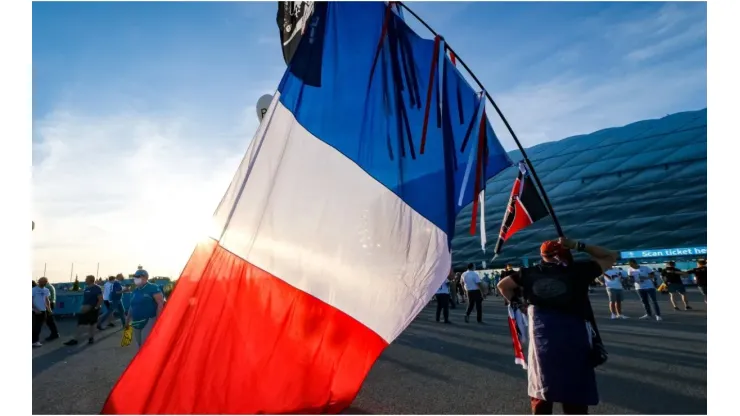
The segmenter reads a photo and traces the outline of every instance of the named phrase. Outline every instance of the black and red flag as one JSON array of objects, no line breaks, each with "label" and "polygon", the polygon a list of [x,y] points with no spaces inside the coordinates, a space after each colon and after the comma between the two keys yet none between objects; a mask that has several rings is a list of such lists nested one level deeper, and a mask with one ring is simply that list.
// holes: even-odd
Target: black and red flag
[{"label": "black and red flag", "polygon": [[540,197],[524,162],[520,162],[518,176],[515,180],[506,212],[502,224],[497,242],[494,251],[495,257],[499,254],[505,241],[517,232],[529,226],[535,222],[549,215],[547,208]]}]

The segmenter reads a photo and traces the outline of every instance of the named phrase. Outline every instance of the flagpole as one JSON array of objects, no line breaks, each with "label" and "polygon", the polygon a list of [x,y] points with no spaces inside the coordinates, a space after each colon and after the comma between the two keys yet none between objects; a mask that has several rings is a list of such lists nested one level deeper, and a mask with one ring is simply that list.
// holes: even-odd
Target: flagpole
[{"label": "flagpole", "polygon": [[43,276],[46,277],[47,263],[44,264],[44,269]]},{"label": "flagpole", "polygon": [[[529,159],[526,152],[514,131],[498,106],[490,94],[479,80],[456,52],[450,47],[446,39],[444,43],[445,48],[455,55],[457,63],[459,62],[484,93],[505,125],[520,151],[525,162],[534,180],[542,195],[543,201],[547,208],[555,226],[557,232],[560,237],[564,237],[564,233],[545,190],[537,174],[533,165]],[[431,32],[436,36],[440,36],[434,29],[404,3],[405,2],[393,2],[398,3],[420,22]]]}]

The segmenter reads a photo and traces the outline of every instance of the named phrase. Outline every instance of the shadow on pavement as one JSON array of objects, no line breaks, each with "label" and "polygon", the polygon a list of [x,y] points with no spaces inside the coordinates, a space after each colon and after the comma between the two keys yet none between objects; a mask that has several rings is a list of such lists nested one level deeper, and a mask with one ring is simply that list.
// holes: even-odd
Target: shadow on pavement
[{"label": "shadow on pavement", "polygon": [[638,379],[622,377],[611,374],[597,374],[600,394],[602,402],[612,403],[631,410],[639,414],[707,414],[707,403],[706,398],[692,397],[672,391],[670,387],[666,388],[659,387],[654,384],[642,382]]},{"label": "shadow on pavement", "polygon": [[[52,367],[55,364],[71,357],[93,347],[95,344],[91,345],[87,344],[87,341],[83,341],[79,344],[75,346],[66,346],[62,344],[69,338],[62,337],[62,338],[50,342],[59,343],[55,346],[58,348],[38,356],[32,358],[32,378]],[[102,333],[103,335],[98,334],[95,339],[97,344],[98,343],[116,334],[120,335],[120,328],[116,331],[109,330]]]}]

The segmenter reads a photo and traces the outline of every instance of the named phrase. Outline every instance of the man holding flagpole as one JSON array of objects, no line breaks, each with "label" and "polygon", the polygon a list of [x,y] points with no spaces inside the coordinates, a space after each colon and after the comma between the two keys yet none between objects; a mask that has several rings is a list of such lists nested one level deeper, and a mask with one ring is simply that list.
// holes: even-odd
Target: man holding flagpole
[{"label": "man holding flagpole", "polygon": [[[613,265],[617,258],[616,253],[602,248],[565,239],[558,223],[552,216],[561,238],[557,241],[545,241],[540,248],[542,262],[532,267],[524,267],[515,272],[509,265],[497,286],[509,307],[509,326],[513,343],[516,363],[528,370],[530,403],[533,414],[552,414],[554,402],[562,403],[564,414],[586,414],[589,406],[599,404],[594,368],[606,361],[607,355],[595,324],[588,294],[594,280]],[[520,162],[518,175],[515,181],[494,252],[498,257],[506,240],[519,231],[552,213],[552,208],[544,204],[525,162]],[[575,262],[571,254],[572,248],[591,255],[591,260]],[[528,360],[524,359],[520,340],[529,338]],[[523,335],[528,326],[528,336]],[[528,325],[522,324],[526,318]]]},{"label": "man holding flagpole", "polygon": [[[553,402],[562,403],[564,414],[587,414],[589,406],[597,405],[599,401],[594,368],[606,360],[606,354],[589,320],[591,312],[588,296],[588,289],[593,281],[612,266],[617,259],[617,253],[600,247],[561,238],[557,241],[546,241],[541,246],[542,264],[522,268],[515,274],[501,280],[498,286],[503,296],[511,302],[518,288],[522,289],[524,303],[528,304],[529,334],[528,373],[529,386],[528,390],[533,414],[552,414]],[[592,259],[584,261],[574,261],[571,254],[572,249],[587,253]]]}]

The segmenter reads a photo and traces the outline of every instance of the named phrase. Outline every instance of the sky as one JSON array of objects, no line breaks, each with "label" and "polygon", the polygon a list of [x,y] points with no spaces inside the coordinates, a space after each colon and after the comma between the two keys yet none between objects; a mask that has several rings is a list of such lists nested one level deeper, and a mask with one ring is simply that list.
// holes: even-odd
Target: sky
[{"label": "sky", "polygon": [[[285,69],[276,26],[276,2],[228,3],[89,3],[33,2],[33,220],[33,276],[45,275],[53,281],[69,281],[73,275],[132,273],[140,263],[153,275],[178,277],[230,181],[258,125],[255,103],[261,95],[275,91]],[[677,112],[707,107],[706,3],[552,3],[414,2],[409,5],[443,36],[476,74],[499,105],[525,147]],[[516,148],[499,119],[491,120],[506,149]],[[408,15],[409,24],[423,36],[432,37]]]}]

